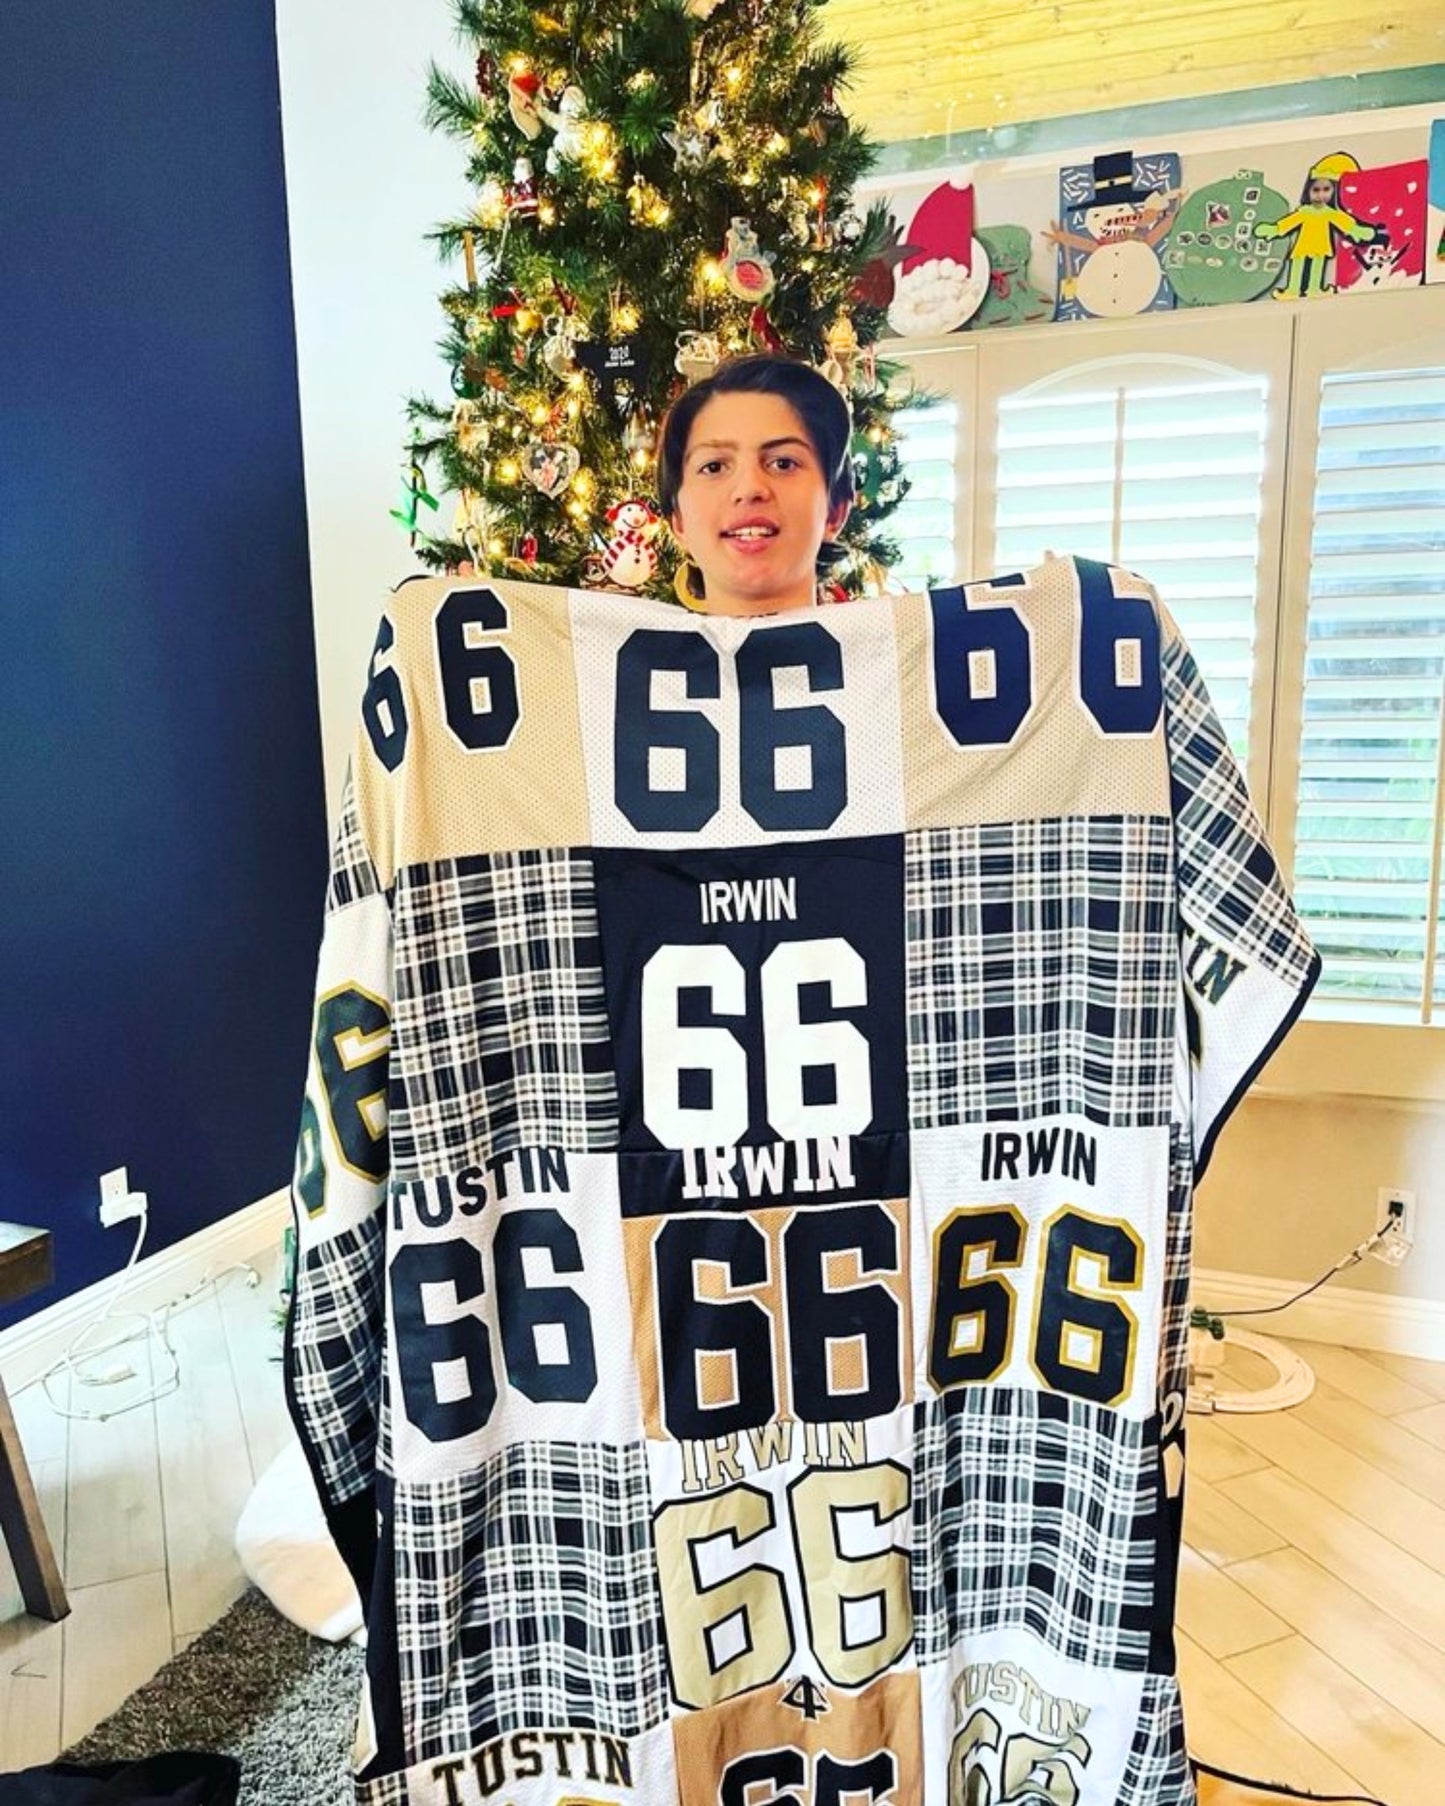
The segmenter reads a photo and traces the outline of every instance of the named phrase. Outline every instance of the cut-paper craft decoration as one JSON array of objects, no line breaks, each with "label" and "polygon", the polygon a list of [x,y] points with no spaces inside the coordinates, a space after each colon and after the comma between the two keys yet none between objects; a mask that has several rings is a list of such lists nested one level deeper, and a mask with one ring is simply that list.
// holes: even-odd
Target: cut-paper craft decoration
[{"label": "cut-paper craft decoration", "polygon": [[1261,221],[1277,221],[1288,209],[1287,197],[1265,185],[1260,171],[1243,170],[1230,179],[1220,180],[1186,197],[1171,228],[1163,264],[1179,305],[1189,307],[1248,302],[1268,292],[1279,280],[1286,252],[1275,236],[1262,237],[1256,229]]},{"label": "cut-paper craft decoration", "polygon": [[1359,173],[1359,164],[1351,154],[1339,151],[1320,158],[1309,168],[1298,207],[1276,219],[1260,223],[1259,234],[1266,238],[1291,238],[1284,280],[1274,292],[1277,299],[1307,299],[1336,292],[1335,255],[1338,245],[1349,240],[1361,243],[1374,237],[1373,229],[1356,221],[1339,203],[1340,178]]},{"label": "cut-paper craft decoration", "polygon": [[949,333],[964,324],[977,310],[988,291],[990,270],[988,253],[974,234],[974,193],[972,185],[947,182],[936,187],[921,201],[904,236],[911,250],[898,267],[887,317],[890,327],[901,336],[929,336]]},{"label": "cut-paper craft decoration", "polygon": [[1096,317],[1114,318],[1173,308],[1174,296],[1161,260],[1175,214],[1179,194],[1180,160],[1173,152],[1136,157],[1128,150],[1101,154],[1089,164],[1067,166],[1060,171],[1060,219],[1044,235],[1058,246],[1059,286],[1055,317],[1062,320]]},{"label": "cut-paper craft decoration", "polygon": [[1402,163],[1341,174],[1338,191],[1340,204],[1360,225],[1372,228],[1372,236],[1361,242],[1345,241],[1337,252],[1336,284],[1340,291],[1417,286],[1423,277],[1427,230],[1426,202],[1429,167],[1425,158]]},{"label": "cut-paper craft decoration", "polygon": [[1030,283],[1029,272],[1033,243],[1027,228],[1015,225],[979,228],[977,238],[987,254],[990,270],[988,289],[977,312],[968,323],[970,329],[1026,324],[1052,318],[1054,305],[1052,297]]},{"label": "cut-paper craft decoration", "polygon": [[1425,279],[1427,283],[1445,283],[1445,118],[1432,121],[1429,150],[1427,241],[1424,259]]}]

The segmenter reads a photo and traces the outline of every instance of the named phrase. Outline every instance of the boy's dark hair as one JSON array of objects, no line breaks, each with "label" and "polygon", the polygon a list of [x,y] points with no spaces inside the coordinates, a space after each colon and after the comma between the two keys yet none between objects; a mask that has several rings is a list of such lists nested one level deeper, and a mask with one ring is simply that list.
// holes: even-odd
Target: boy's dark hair
[{"label": "boy's dark hair", "polygon": [[828,488],[830,509],[854,498],[855,488],[850,453],[852,425],[847,405],[834,385],[811,365],[789,358],[766,354],[738,357],[721,363],[714,374],[694,384],[675,401],[665,417],[659,439],[657,482],[662,514],[670,519],[675,512],[688,440],[697,414],[712,396],[721,393],[771,393],[783,397],[795,410],[821,463]]}]

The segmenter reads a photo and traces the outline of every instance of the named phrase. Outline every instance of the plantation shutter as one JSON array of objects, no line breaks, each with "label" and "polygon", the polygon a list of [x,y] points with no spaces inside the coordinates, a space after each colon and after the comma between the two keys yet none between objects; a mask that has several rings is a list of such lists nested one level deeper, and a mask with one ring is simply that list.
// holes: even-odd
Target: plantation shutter
[{"label": "plantation shutter", "polygon": [[898,381],[929,401],[901,408],[893,421],[900,438],[901,467],[911,486],[908,494],[884,527],[899,543],[901,558],[889,572],[890,588],[915,591],[972,578],[977,568],[972,528],[973,458],[979,343],[954,341],[927,349],[892,340],[882,347],[888,366],[895,366]]},{"label": "plantation shutter", "polygon": [[1445,371],[1442,367],[1325,375],[1320,392],[1295,831],[1296,900],[1325,959],[1322,995],[1406,1007],[1426,1021],[1445,988],[1439,951],[1441,706],[1445,675]]},{"label": "plantation shutter", "polygon": [[1157,585],[1190,642],[1238,758],[1248,758],[1268,389],[1264,377],[1201,377],[1143,388],[1121,377],[1109,386],[1028,393],[1001,401],[998,421],[994,566],[999,571],[1035,563],[1049,551],[1081,553],[1138,571]]},{"label": "plantation shutter", "polygon": [[1300,310],[1293,402],[1292,468],[1274,789],[1283,815],[1280,849],[1291,870],[1296,901],[1325,962],[1310,1014],[1420,1024],[1445,1019],[1442,917],[1442,701],[1445,697],[1445,341],[1438,296],[1419,288]]},{"label": "plantation shutter", "polygon": [[1026,347],[1015,332],[1007,345],[987,346],[980,373],[980,428],[993,453],[981,459],[982,536],[988,568],[999,573],[1036,562],[1050,552],[1090,555],[1135,570],[1155,584],[1195,652],[1217,710],[1261,803],[1266,776],[1290,323],[1275,316],[1204,323],[1198,315],[1180,314],[1080,327],[1071,348],[1072,329],[1055,326]]},{"label": "plantation shutter", "polygon": [[886,525],[899,544],[901,556],[889,575],[908,592],[952,583],[961,575],[956,518],[960,416],[959,404],[948,397],[931,406],[902,409],[894,418],[904,472],[910,485],[908,493]]}]

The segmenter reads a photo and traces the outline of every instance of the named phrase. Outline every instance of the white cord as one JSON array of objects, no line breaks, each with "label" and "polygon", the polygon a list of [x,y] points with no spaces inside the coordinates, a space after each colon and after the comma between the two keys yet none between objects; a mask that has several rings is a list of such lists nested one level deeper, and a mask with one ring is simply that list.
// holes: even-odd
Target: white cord
[{"label": "white cord", "polygon": [[[139,1257],[148,1226],[148,1211],[141,1211],[136,1239],[129,1257],[99,1314],[77,1332],[58,1361],[40,1376],[47,1401],[58,1416],[71,1421],[105,1421],[155,1401],[178,1389],[181,1378],[180,1362],[169,1337],[170,1316],[232,1270],[245,1272],[248,1286],[254,1287],[260,1283],[260,1273],[246,1262],[235,1262],[213,1275],[208,1269],[191,1289],[150,1313],[116,1310]],[[151,1345],[147,1351],[151,1375],[150,1388],[99,1410],[73,1410],[74,1384],[93,1388],[118,1385],[137,1377],[137,1367],[123,1356],[98,1369],[89,1369],[82,1363],[95,1363],[141,1338]],[[88,1349],[85,1345],[109,1323],[117,1324],[125,1319],[137,1326]],[[70,1404],[60,1402],[52,1384],[62,1374],[72,1381]],[[165,1357],[158,1377],[155,1371],[157,1355]]]}]

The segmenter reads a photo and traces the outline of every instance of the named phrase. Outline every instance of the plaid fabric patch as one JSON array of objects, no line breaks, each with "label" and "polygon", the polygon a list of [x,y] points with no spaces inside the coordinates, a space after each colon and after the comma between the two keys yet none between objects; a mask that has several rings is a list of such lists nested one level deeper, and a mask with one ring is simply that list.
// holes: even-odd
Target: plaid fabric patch
[{"label": "plaid fabric patch", "polygon": [[634,1736],[667,1716],[665,1658],[645,1454],[641,1445],[534,1443],[515,1444],[473,1473],[426,1486],[397,1486],[395,1507],[396,1613],[403,1723],[411,1760],[476,1746],[503,1732],[536,1725],[588,1726],[616,1736]]},{"label": "plaid fabric patch", "polygon": [[1312,948],[1299,923],[1192,655],[1177,638],[1166,648],[1163,661],[1167,735],[1173,778],[1180,900],[1190,927],[1246,962],[1259,964],[1298,990],[1312,971]]},{"label": "plaid fabric patch", "polygon": [[1153,1126],[1170,1121],[1178,976],[1171,827],[1167,818],[1121,816],[1055,818],[999,825],[919,831],[905,837],[910,1121],[921,1128],[1073,1111],[1104,1123]]},{"label": "plaid fabric patch", "polygon": [[1117,1806],[1195,1806],[1197,1796],[1188,1761],[1179,1683],[1173,1676],[1145,1675],[1139,1718],[1117,1799]]},{"label": "plaid fabric patch", "polygon": [[447,1172],[523,1145],[559,1145],[578,1153],[616,1148],[618,1128],[617,1098],[605,1004],[592,868],[588,858],[566,851],[546,850],[472,857],[399,872],[394,903],[396,950],[390,1137],[394,1172],[405,1177]]},{"label": "plaid fabric patch", "polygon": [[343,1502],[370,1488],[373,1480],[383,1325],[383,1225],[380,1212],[304,1251],[299,1264],[287,1349],[288,1379],[293,1405],[336,1501]]},{"label": "plaid fabric patch", "polygon": [[1084,1404],[1018,1388],[968,1387],[918,1406],[915,1416],[914,1598],[916,1654],[920,1663],[941,1659],[958,1640],[1009,1625],[1024,1626],[1068,1659],[1116,1669],[1143,1670],[1149,1655],[1155,1555],[1150,1523],[1156,1495],[1156,1451],[1146,1426]]},{"label": "plaid fabric patch", "polygon": [[326,902],[327,913],[368,896],[379,894],[382,888],[372,859],[362,837],[355,799],[354,773],[348,767],[340,813],[333,842]]},{"label": "plaid fabric patch", "polygon": [[383,1775],[370,1782],[355,1782],[353,1796],[356,1806],[407,1806],[409,1787],[406,1771],[400,1771]]}]

